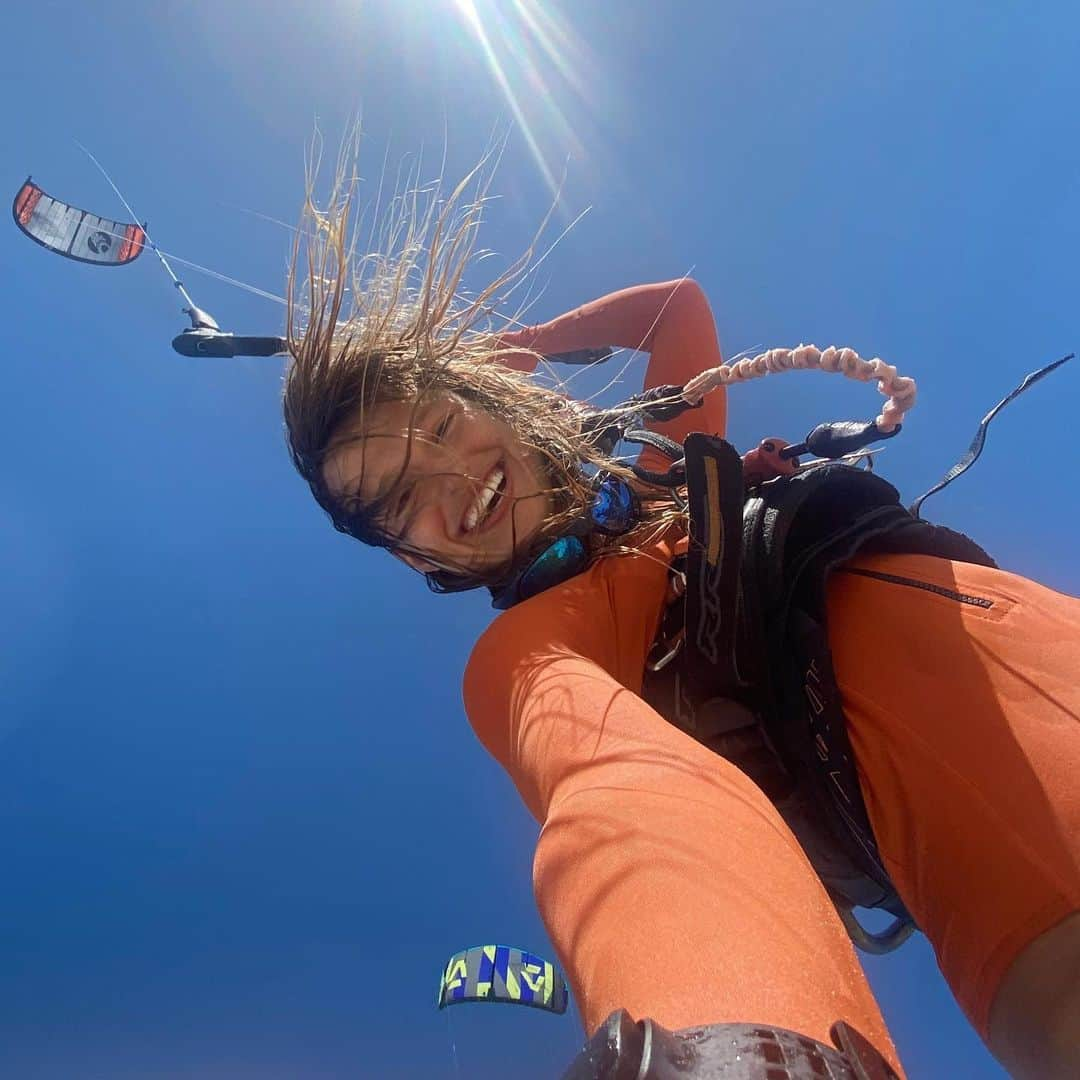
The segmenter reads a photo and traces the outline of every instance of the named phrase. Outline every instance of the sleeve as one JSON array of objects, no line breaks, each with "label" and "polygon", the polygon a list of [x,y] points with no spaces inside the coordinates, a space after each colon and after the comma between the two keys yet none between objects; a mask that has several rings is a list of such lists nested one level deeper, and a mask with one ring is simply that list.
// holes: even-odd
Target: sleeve
[{"label": "sleeve", "polygon": [[[544,355],[609,345],[651,353],[643,388],[666,384],[683,384],[696,374],[723,362],[711,307],[701,287],[690,278],[644,285],[615,292],[544,323],[499,335],[507,351],[502,360],[516,370],[531,371],[536,367],[536,354]],[[649,424],[649,428],[680,442],[693,430],[723,435],[726,428],[726,392],[722,389],[709,394],[701,407],[688,411],[671,422]],[[647,449],[640,462],[648,468],[663,468],[659,454],[651,463],[645,458],[656,453]]]},{"label": "sleeve", "polygon": [[844,1018],[888,1052],[888,1034],[842,925],[792,835],[761,791],[737,769],[665,721],[636,692],[662,589],[644,587],[665,567],[643,556],[602,560],[590,571],[501,615],[482,637],[468,665],[464,690],[468,716],[483,744],[506,769],[541,827],[532,871],[536,901],[589,1033],[617,1008],[627,1008],[635,1018],[649,1016],[673,1030],[725,1020],[761,1021],[800,1031],[827,1043],[832,1022]]}]

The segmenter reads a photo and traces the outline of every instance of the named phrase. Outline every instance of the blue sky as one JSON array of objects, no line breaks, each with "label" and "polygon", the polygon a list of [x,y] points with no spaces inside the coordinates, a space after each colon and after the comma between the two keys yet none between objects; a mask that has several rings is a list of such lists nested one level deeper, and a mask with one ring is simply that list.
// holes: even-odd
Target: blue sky
[{"label": "blue sky", "polygon": [[[127,270],[99,271],[49,256],[10,227],[0,231],[6,343],[0,418],[0,863],[0,1074],[20,1078],[553,1077],[581,1040],[577,1020],[506,1008],[434,1010],[438,971],[451,951],[482,941],[508,941],[551,955],[529,888],[535,825],[466,727],[459,673],[490,612],[482,596],[432,598],[405,570],[333,533],[290,470],[281,439],[278,361],[190,362],[171,353],[169,338],[184,325],[170,284],[148,255]],[[518,253],[550,203],[549,178],[568,172],[555,229],[592,207],[538,272],[537,319],[619,287],[692,273],[711,296],[725,352],[804,341],[847,343],[918,378],[920,404],[879,467],[911,498],[934,482],[966,447],[980,416],[1028,371],[1077,346],[1075,251],[1080,230],[1080,148],[1074,134],[1080,13],[1070,4],[718,2],[569,4],[476,0],[482,38],[451,0],[332,0],[318,5],[249,3],[86,4],[44,1],[6,11],[4,180],[13,194],[28,172],[55,195],[121,218],[123,209],[73,139],[97,154],[165,250],[280,295],[290,235],[247,211],[295,222],[303,190],[303,152],[317,120],[332,145],[362,109],[365,177],[422,148],[432,175],[445,147],[450,178],[477,159],[493,131],[510,130],[484,244],[507,257]],[[1075,534],[1080,518],[1070,473],[1080,369],[1065,368],[1000,416],[978,468],[928,505],[927,515],[976,536],[1006,567],[1080,593]],[[912,1077],[1002,1076],[965,1024],[921,939],[867,968]],[[771,433],[796,438],[821,419],[872,414],[867,390],[802,373],[733,392],[731,438],[744,448]],[[280,306],[184,268],[194,299],[238,332],[279,332]],[[639,360],[613,394],[635,390]]]}]

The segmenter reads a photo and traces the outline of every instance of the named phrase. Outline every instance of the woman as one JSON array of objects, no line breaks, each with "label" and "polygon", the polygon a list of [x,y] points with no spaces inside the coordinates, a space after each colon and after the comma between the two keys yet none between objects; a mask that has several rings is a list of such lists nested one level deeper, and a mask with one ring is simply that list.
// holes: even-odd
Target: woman
[{"label": "woman", "polygon": [[[464,308],[455,299],[479,221],[479,203],[435,212],[394,251],[348,266],[348,199],[335,197],[329,215],[311,214],[306,327],[292,326],[284,405],[292,459],[338,528],[389,551],[423,573],[436,591],[488,585],[508,607],[479,640],[465,674],[466,711],[481,741],[508,772],[542,829],[533,866],[536,901],[591,1033],[618,1008],[673,1030],[717,1022],[773,1025],[828,1045],[834,1023],[849,1024],[899,1071],[895,1049],[832,902],[789,828],[754,780],[661,717],[641,696],[646,664],[681,577],[671,569],[688,547],[680,491],[640,480],[670,466],[660,447],[646,447],[636,472],[612,458],[587,410],[527,377],[540,356],[615,345],[651,352],[645,387],[685,383],[722,363],[711,313],[702,291],[689,280],[641,287],[608,296],[546,324],[493,334],[475,329],[509,275]],[[932,943],[952,991],[993,1053],[1018,1076],[1074,1076],[1080,1068],[1080,753],[1080,602],[990,566],[919,554],[861,553],[827,578],[829,643],[863,798],[882,861],[903,903]],[[522,571],[567,534],[576,537],[588,563],[571,577],[522,600]],[[632,527],[614,535],[584,525],[596,495],[597,468],[626,483],[638,503]],[[692,430],[723,434],[726,402],[721,388],[707,395],[700,408],[647,426],[680,443]],[[350,282],[354,311],[340,318]]]}]

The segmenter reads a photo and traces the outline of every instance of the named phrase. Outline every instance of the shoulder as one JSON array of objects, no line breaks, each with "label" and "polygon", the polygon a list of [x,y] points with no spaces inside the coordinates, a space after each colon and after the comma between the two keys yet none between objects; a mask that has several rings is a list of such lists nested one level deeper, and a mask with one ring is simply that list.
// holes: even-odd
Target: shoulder
[{"label": "shoulder", "polygon": [[514,693],[525,690],[530,679],[564,661],[583,661],[603,670],[622,684],[635,689],[640,683],[644,664],[664,602],[671,551],[661,543],[653,550],[604,558],[595,563],[588,571],[499,615],[480,637],[465,668],[463,692],[470,716],[481,701],[510,708]]},{"label": "shoulder", "polygon": [[505,698],[514,685],[554,656],[602,652],[602,644],[613,617],[609,593],[595,566],[583,574],[501,613],[478,639],[465,669],[463,689],[467,708],[481,698],[489,698],[495,691]]}]

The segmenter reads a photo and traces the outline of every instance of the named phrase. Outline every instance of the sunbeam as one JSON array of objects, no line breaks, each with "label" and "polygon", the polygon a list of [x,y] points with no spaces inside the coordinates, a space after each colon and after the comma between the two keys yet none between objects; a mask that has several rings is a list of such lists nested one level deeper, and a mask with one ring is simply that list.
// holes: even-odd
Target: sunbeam
[{"label": "sunbeam", "polygon": [[584,74],[599,67],[567,21],[541,0],[450,0],[451,6],[481,49],[484,60],[523,136],[544,181],[553,193],[559,188],[559,174],[546,145],[557,145],[559,158],[584,156],[583,122],[596,103],[586,98],[591,89]]}]

